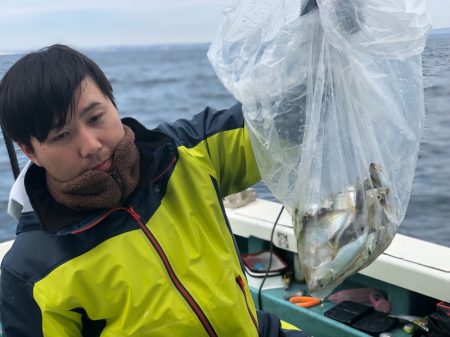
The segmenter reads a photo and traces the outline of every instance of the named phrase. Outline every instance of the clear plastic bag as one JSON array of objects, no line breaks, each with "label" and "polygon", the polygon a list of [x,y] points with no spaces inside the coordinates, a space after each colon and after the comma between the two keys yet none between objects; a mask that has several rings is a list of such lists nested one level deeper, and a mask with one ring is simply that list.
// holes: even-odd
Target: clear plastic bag
[{"label": "clear plastic bag", "polygon": [[218,76],[225,86],[243,105],[244,115],[263,180],[278,200],[284,204],[293,218],[300,259],[309,288],[316,296],[324,297],[348,276],[368,265],[389,245],[404,217],[409,200],[422,130],[424,110],[421,56],[431,25],[424,0],[392,0],[385,2],[374,0],[286,0],[272,1],[236,0],[230,2],[224,13],[225,19],[217,37],[210,46],[208,56]]}]

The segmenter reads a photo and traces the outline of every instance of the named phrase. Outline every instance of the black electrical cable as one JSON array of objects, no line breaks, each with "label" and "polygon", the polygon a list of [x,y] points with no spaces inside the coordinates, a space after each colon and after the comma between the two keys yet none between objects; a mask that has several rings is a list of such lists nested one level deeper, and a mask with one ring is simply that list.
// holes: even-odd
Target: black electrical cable
[{"label": "black electrical cable", "polygon": [[14,146],[12,141],[3,129],[3,127],[1,128],[3,136],[3,137],[7,150],[9,157],[12,170],[14,177],[14,179],[18,179],[17,178],[20,173],[20,169],[17,158]]},{"label": "black electrical cable", "polygon": [[262,296],[262,289],[270,271],[272,265],[273,249],[274,248],[273,239],[275,231],[276,225],[277,225],[282,213],[284,209],[283,205],[275,221],[271,232],[270,241],[270,247],[269,264],[268,266],[264,277],[258,291],[258,304],[259,310],[263,310],[262,299],[261,294]]}]

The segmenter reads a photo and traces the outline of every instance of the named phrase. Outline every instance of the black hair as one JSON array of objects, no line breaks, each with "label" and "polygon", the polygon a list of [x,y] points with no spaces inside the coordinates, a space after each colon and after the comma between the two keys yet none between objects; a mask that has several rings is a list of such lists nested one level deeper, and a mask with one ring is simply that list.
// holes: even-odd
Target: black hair
[{"label": "black hair", "polygon": [[52,128],[61,129],[71,115],[78,98],[78,89],[82,81],[88,77],[93,80],[103,94],[115,105],[112,87],[109,81],[96,63],[81,53],[67,46],[56,44],[26,55],[16,62],[7,72],[0,83],[0,122],[4,130],[10,138],[17,142],[22,143],[32,149],[31,137],[35,138],[40,142],[44,142]]}]

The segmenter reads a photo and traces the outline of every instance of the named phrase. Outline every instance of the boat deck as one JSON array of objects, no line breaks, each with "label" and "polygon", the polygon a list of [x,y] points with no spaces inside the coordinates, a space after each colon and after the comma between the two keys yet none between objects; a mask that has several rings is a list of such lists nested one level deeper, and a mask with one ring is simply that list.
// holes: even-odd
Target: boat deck
[{"label": "boat deck", "polygon": [[[423,317],[435,311],[436,303],[440,301],[450,302],[450,248],[411,238],[397,234],[392,243],[373,263],[348,279],[332,292],[345,289],[364,288],[375,288],[385,293],[392,307],[391,315],[410,315]],[[324,312],[337,304],[325,301],[321,305],[307,309],[299,307],[284,299],[286,290],[282,287],[262,290],[262,299],[263,309],[278,315],[282,319],[303,329],[314,337],[368,337],[368,334],[324,316]],[[227,209],[229,220],[241,253],[254,253],[268,250],[272,228],[281,208],[279,203],[258,199],[240,208]],[[295,270],[295,263],[298,258],[294,233],[288,213],[284,211],[275,229],[274,236],[274,251]],[[412,336],[402,330],[404,323],[399,323],[397,327],[389,332],[394,337]],[[306,284],[295,281],[288,291],[302,290],[307,292]],[[258,286],[253,285],[252,292],[255,304],[258,305]]]},{"label": "boat deck", "polygon": [[[280,317],[284,320],[300,328],[312,336],[317,337],[369,337],[370,335],[324,316],[324,312],[336,305],[335,303],[323,301],[321,305],[311,308],[303,308],[295,305],[284,299],[286,291],[281,287],[276,289],[271,289],[263,290],[262,295],[262,299],[263,309],[273,313]],[[434,303],[433,299],[429,298],[427,299],[418,294],[408,294],[409,300],[415,302],[417,306],[415,314],[421,316],[428,312],[433,311]],[[355,279],[347,280],[339,289],[364,287],[370,284],[373,286],[376,281],[365,277],[360,278],[358,275]],[[388,332],[394,337],[408,337],[412,336],[402,330],[402,324]],[[307,290],[304,284],[296,284],[291,287],[290,291],[301,290]],[[251,287],[253,298],[256,305],[258,302],[258,289]],[[399,305],[393,301],[393,312],[403,313]],[[402,292],[400,288],[396,290]]]}]

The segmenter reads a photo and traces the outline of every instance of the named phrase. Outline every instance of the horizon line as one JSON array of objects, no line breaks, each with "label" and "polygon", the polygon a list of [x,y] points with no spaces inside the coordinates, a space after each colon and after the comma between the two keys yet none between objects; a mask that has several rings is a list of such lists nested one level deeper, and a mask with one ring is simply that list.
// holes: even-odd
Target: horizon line
[{"label": "horizon line", "polygon": [[[76,46],[76,44],[66,44],[70,46],[75,46],[72,48],[83,50],[105,50],[109,49],[130,48],[139,48],[162,47],[184,46],[203,45],[207,45],[213,43],[210,41],[206,41],[202,42],[198,41],[188,42],[183,42],[157,42],[126,44],[115,44],[99,46],[94,46],[90,45],[84,46]],[[12,55],[23,54],[38,50],[46,47],[41,47],[37,48],[26,48],[14,50],[8,49],[0,50],[0,56]],[[437,27],[439,28],[434,28],[430,31],[429,35],[450,35],[450,27]]]}]

